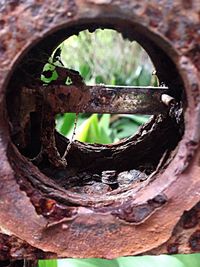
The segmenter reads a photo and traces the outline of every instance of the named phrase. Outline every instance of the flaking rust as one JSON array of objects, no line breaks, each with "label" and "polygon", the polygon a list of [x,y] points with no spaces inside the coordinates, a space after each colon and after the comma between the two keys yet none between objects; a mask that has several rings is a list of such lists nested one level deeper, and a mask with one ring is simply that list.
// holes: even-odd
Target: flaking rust
[{"label": "flaking rust", "polygon": [[166,106],[169,106],[172,101],[176,102],[174,98],[167,95],[169,89],[165,87],[155,87],[119,86],[97,85],[86,86],[82,87],[82,85],[76,86],[78,85],[49,85],[37,87],[37,89],[32,88],[22,87],[21,92],[21,99],[22,97],[21,105],[22,121],[27,114],[23,114],[24,109],[29,113],[37,110],[37,99],[39,94],[41,100],[48,103],[52,110],[52,114],[66,113],[69,112],[77,113],[81,112],[90,113],[126,114],[144,114],[153,115],[167,112]]},{"label": "flaking rust", "polygon": [[[198,44],[200,39],[199,24],[200,5],[198,0],[189,1],[177,0],[172,2],[156,0],[152,1],[94,1],[72,0],[64,1],[41,1],[4,1],[1,6],[0,29],[0,109],[0,149],[1,153],[0,194],[0,260],[6,260],[27,258],[76,257],[88,257],[115,258],[121,256],[144,254],[179,253],[200,252],[199,204],[200,186],[199,115],[200,87],[199,67],[200,57]],[[149,110],[156,115],[132,137],[116,144],[104,145],[73,142],[67,157],[67,167],[61,160],[70,141],[55,131],[55,114],[69,111],[102,112],[118,113],[120,107],[124,113],[127,89],[116,90],[105,86],[87,87],[74,71],[69,71],[72,75],[74,84],[68,87],[63,82],[67,70],[62,69],[60,79],[41,92],[40,76],[42,72],[46,59],[65,38],[86,29],[93,31],[97,28],[112,28],[121,32],[124,38],[138,41],[150,55],[156,68],[159,80],[168,86],[166,93],[174,99],[162,99],[160,94],[148,97],[140,113],[144,113]],[[116,177],[126,173],[143,173],[144,179],[132,179],[132,183],[119,182]],[[109,103],[118,97],[123,90],[119,99],[123,99],[124,106],[117,102],[110,110]],[[39,157],[42,146],[46,149],[43,157]],[[109,183],[110,176],[115,180]],[[136,93],[132,87],[131,95]],[[127,113],[131,112],[130,105]]]},{"label": "flaking rust", "polygon": [[130,202],[124,203],[123,204],[121,207],[119,207],[112,211],[112,215],[114,215],[123,220],[130,223],[135,224],[135,225],[140,224],[146,220],[151,216],[151,214],[155,212],[157,208],[158,209],[161,208],[165,203],[166,205],[167,200],[165,195],[158,195],[153,199],[151,199],[146,202],[148,203],[141,204],[134,207]]}]

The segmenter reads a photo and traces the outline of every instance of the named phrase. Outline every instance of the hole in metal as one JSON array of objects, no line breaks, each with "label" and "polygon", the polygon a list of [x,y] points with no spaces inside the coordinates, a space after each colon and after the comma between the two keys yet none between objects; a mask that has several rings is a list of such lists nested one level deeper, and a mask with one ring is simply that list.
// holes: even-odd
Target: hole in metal
[{"label": "hole in metal", "polygon": [[[10,135],[15,146],[10,151],[9,159],[14,169],[21,173],[20,183],[26,192],[26,183],[38,189],[41,195],[46,194],[60,202],[72,205],[78,205],[85,203],[92,205],[99,201],[106,201],[111,197],[119,197],[125,191],[140,187],[144,180],[152,179],[169,164],[175,155],[177,146],[182,137],[184,131],[183,108],[186,106],[182,81],[174,64],[166,53],[157,46],[156,41],[152,41],[145,30],[139,27],[133,30],[130,23],[124,25],[124,21],[114,20],[111,25],[110,22],[99,23],[92,21],[78,24],[74,26],[59,30],[55,33],[46,37],[25,55],[14,72],[7,89],[7,105],[10,123]],[[72,145],[66,159],[67,164],[60,167],[58,158],[64,154],[69,141],[58,133],[53,131],[55,124],[45,115],[45,128],[55,136],[54,151],[49,150],[40,157],[42,135],[41,120],[43,108],[43,104],[36,107],[32,93],[38,98],[42,97],[33,91],[38,85],[47,54],[50,55],[54,48],[67,37],[86,29],[93,31],[100,27],[116,29],[121,32],[124,38],[138,41],[150,56],[157,70],[158,77],[168,88],[169,94],[176,100],[174,105],[167,107],[167,112],[154,116],[148,123],[141,127],[136,135],[117,144],[107,145],[93,144],[86,144],[76,141]],[[28,88],[27,94],[21,94],[22,87]],[[50,139],[46,137],[46,147],[50,143]],[[86,193],[88,197],[87,201],[83,200]],[[49,195],[49,186],[52,190]],[[79,199],[76,194],[72,195],[79,192]],[[47,109],[44,114],[49,114]],[[34,164],[38,167],[37,172]]]},{"label": "hole in metal", "polygon": [[[123,39],[122,35],[116,31],[108,29],[98,29],[91,34],[88,30],[80,32],[78,36],[75,35],[62,42],[51,56],[55,58],[55,64],[63,64],[66,68],[73,69],[79,72],[87,85],[98,84],[103,84],[117,86],[158,86],[159,82],[156,75],[152,74],[155,69],[148,55],[142,47],[136,42],[132,42]],[[109,144],[118,142],[122,139],[129,137],[135,133],[140,125],[148,121],[149,116],[145,115],[117,114],[95,114],[92,116],[87,114],[79,114],[74,139],[84,142],[89,143]],[[66,113],[64,114],[58,114],[56,118],[56,130],[63,135],[70,139],[72,138],[75,119],[75,113]],[[55,77],[51,76],[47,78],[43,76],[44,81],[50,81]],[[46,64],[45,69],[51,68],[51,64]],[[62,49],[58,57],[58,49]]]}]

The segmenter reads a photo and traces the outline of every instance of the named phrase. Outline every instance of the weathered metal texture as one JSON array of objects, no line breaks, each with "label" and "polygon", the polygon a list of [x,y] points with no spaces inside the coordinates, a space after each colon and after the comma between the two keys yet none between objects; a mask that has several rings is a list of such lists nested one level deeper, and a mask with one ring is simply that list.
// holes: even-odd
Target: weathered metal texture
[{"label": "weathered metal texture", "polygon": [[[169,89],[165,87],[150,87],[122,86],[94,85],[85,86],[83,91],[80,85],[79,87],[72,85],[49,85],[34,89],[22,88],[21,93],[22,100],[21,105],[24,106],[30,100],[35,103],[30,106],[31,112],[36,111],[37,107],[37,97],[34,92],[40,92],[41,98],[45,96],[45,101],[49,104],[52,110],[55,114],[71,112],[78,113],[82,112],[89,113],[130,114],[145,114],[152,115],[167,112],[167,107],[169,104],[162,102],[162,95],[167,95]],[[174,98],[170,98],[171,101]]]},{"label": "weathered metal texture", "polygon": [[[175,0],[130,1],[118,0],[18,1],[14,0],[4,1],[0,0],[0,70],[0,152],[1,156],[0,189],[0,227],[2,234],[16,237],[17,242],[22,242],[22,249],[15,254],[11,253],[13,244],[3,235],[0,245],[1,259],[26,257],[29,246],[33,247],[28,256],[34,258],[36,254],[35,248],[43,252],[40,257],[96,257],[113,258],[126,255],[172,253],[191,253],[200,251],[199,217],[200,173],[200,152],[199,148],[200,130],[200,6],[199,0]],[[19,85],[9,82],[14,69],[28,52],[33,56],[39,55],[34,48],[44,49],[48,54],[62,40],[84,28],[92,30],[98,27],[111,27],[122,32],[124,37],[138,40],[150,55],[157,68],[159,76],[169,88],[173,87],[175,95],[180,96],[179,88],[183,85],[187,102],[184,103],[184,134],[176,148],[171,146],[170,161],[161,168],[155,169],[150,178],[140,183],[131,185],[124,189],[118,189],[102,194],[93,194],[79,193],[67,190],[61,184],[66,172],[53,169],[50,173],[33,165],[12,143],[10,135],[17,127],[13,123],[15,114],[11,113],[15,106],[6,105],[6,92],[9,91],[9,101],[17,102],[16,93]],[[69,158],[69,164],[78,164],[83,167],[93,166],[90,170],[98,167],[102,171],[113,166],[124,171],[132,165],[134,170],[142,159],[134,149],[134,145],[141,150],[141,138],[150,141],[151,155],[146,152],[145,157],[150,161],[159,154],[157,161],[159,168],[167,152],[167,144],[174,134],[164,131],[166,125],[171,126],[159,117],[155,128],[153,122],[141,130],[139,135],[128,141],[106,146],[75,143]],[[57,145],[62,153],[67,141],[57,135]],[[12,115],[12,124],[9,132],[8,113]],[[15,75],[14,81],[23,81],[24,77]],[[33,65],[35,73],[38,66]],[[137,154],[137,165],[135,160]]]}]

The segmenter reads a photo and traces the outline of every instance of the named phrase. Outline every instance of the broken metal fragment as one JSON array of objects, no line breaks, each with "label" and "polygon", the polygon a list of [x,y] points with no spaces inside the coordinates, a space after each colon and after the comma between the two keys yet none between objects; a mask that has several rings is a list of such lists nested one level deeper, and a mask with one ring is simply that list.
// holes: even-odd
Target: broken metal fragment
[{"label": "broken metal fragment", "polygon": [[[59,85],[55,84],[53,85],[48,85],[33,89],[33,88],[22,87],[21,94],[21,99],[27,103],[27,98],[31,99],[35,104],[35,109],[36,109],[38,101],[44,100],[51,108],[54,114],[71,112],[78,113],[94,113],[125,114],[145,114],[152,115],[167,112],[167,107],[162,103],[161,99],[162,95],[167,93],[169,89],[166,87],[148,87],[126,86],[118,86],[100,85],[84,86],[84,90],[82,85]],[[33,110],[33,105],[30,105],[31,113]],[[38,99],[38,93],[40,96]]]}]

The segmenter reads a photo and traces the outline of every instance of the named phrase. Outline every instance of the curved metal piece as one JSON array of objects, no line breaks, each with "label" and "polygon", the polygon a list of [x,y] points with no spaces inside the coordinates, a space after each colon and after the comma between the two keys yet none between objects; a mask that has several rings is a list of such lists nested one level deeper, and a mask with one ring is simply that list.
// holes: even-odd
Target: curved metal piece
[{"label": "curved metal piece", "polygon": [[[64,1],[57,1],[7,1],[0,4],[0,69],[0,149],[1,153],[0,192],[0,228],[1,232],[0,253],[1,259],[31,257],[102,257],[110,259],[120,256],[141,254],[180,253],[200,252],[199,216],[200,172],[200,152],[199,148],[200,132],[200,86],[199,20],[200,6],[198,0],[188,1],[182,0],[170,1],[164,0],[142,1],[70,0]],[[68,157],[71,168],[66,170],[51,168],[46,169],[41,165],[36,166],[28,159],[37,154],[41,128],[34,124],[35,136],[30,136],[26,133],[31,133],[29,126],[30,120],[37,122],[41,114],[27,114],[27,124],[21,125],[18,116],[20,102],[19,93],[22,87],[34,79],[29,75],[33,73],[38,77],[43,67],[34,58],[43,59],[43,52],[49,54],[57,44],[69,36],[87,28],[92,31],[99,27],[117,29],[126,38],[137,40],[150,55],[158,71],[159,76],[171,90],[172,96],[183,103],[184,115],[184,126],[178,114],[180,109],[170,111],[167,118],[160,115],[144,126],[136,136],[117,144],[104,146],[75,143]],[[150,163],[154,170],[150,170],[148,178],[111,191],[108,185],[96,189],[84,186],[81,192],[70,190],[67,183],[78,183],[85,179],[101,181],[101,172],[114,168],[118,173],[135,169],[142,171],[140,164]],[[63,154],[68,141],[56,133],[56,142],[59,153]],[[27,136],[36,143],[30,145]],[[74,169],[80,170],[74,175]],[[93,170],[98,169],[98,176]],[[65,177],[72,177],[66,181]],[[37,116],[37,120],[31,117]]]}]

